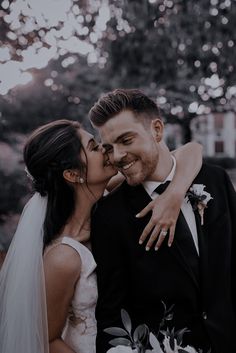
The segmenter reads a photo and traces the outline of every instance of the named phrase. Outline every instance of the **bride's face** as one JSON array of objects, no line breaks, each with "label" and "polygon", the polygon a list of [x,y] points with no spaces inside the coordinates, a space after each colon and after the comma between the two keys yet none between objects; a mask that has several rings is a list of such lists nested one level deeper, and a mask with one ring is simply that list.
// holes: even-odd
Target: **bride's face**
[{"label": "bride's face", "polygon": [[82,157],[83,161],[87,164],[87,173],[86,180],[88,185],[92,186],[92,185],[96,186],[96,184],[107,184],[111,177],[117,174],[117,170],[109,163],[108,158],[105,154],[103,154],[101,145],[96,142],[93,135],[82,129],[80,129],[79,132],[84,151],[82,151]]}]

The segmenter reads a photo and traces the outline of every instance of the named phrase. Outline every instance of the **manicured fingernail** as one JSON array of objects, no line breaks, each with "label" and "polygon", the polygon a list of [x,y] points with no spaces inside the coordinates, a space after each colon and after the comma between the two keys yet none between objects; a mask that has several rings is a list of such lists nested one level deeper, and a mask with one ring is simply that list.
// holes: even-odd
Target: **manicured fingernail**
[{"label": "manicured fingernail", "polygon": [[168,247],[171,247],[172,243],[168,243]]},{"label": "manicured fingernail", "polygon": [[138,215],[137,213],[135,217],[138,218],[140,217],[140,213],[138,213]]},{"label": "manicured fingernail", "polygon": [[148,251],[151,249],[148,247],[146,247],[145,250]]},{"label": "manicured fingernail", "polygon": [[155,247],[155,251],[159,250],[158,249],[158,247]]},{"label": "manicured fingernail", "polygon": [[139,240],[139,243],[140,245],[144,243],[143,242],[142,240]]}]

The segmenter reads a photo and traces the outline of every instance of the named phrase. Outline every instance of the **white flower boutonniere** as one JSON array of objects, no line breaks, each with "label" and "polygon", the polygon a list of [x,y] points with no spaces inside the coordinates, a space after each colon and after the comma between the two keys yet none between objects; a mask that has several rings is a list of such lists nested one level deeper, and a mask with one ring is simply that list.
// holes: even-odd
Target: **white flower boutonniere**
[{"label": "white flower boutonniere", "polygon": [[201,225],[205,224],[204,223],[204,219],[203,219],[205,207],[206,209],[207,205],[207,204],[212,198],[209,192],[204,191],[205,185],[201,184],[193,184],[190,188],[186,195],[189,199],[189,203],[190,202],[192,206],[194,211],[197,210],[199,212],[201,220]]}]

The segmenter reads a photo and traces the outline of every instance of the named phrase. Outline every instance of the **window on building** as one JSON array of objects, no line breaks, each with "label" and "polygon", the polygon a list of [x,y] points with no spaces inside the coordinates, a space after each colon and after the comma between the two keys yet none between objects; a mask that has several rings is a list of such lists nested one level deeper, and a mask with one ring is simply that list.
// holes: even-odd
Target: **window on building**
[{"label": "window on building", "polygon": [[215,153],[224,153],[224,142],[222,141],[215,141]]},{"label": "window on building", "polygon": [[214,118],[215,122],[215,129],[223,129],[224,125],[224,118],[223,114],[215,114]]}]

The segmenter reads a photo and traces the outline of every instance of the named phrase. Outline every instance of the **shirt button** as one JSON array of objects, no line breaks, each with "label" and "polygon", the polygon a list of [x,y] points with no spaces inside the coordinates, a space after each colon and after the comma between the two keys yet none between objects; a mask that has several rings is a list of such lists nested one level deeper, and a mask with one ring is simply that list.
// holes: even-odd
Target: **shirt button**
[{"label": "shirt button", "polygon": [[202,318],[205,320],[207,320],[207,313],[206,312],[202,312]]}]

